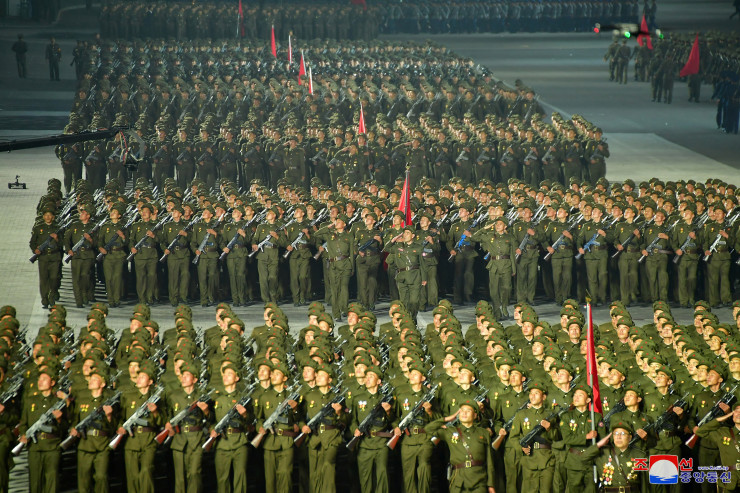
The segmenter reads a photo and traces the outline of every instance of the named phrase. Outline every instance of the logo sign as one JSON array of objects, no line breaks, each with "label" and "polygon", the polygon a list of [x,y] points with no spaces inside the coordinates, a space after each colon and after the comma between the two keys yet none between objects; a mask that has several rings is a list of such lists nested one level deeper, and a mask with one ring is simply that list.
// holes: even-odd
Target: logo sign
[{"label": "logo sign", "polygon": [[677,484],[679,477],[679,466],[678,457],[675,455],[651,455],[649,459],[649,480],[650,484]]}]

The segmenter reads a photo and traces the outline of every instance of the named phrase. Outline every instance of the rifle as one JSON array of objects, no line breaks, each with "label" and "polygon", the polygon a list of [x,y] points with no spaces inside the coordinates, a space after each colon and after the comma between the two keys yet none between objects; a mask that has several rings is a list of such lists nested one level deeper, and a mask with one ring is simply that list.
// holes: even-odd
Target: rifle
[{"label": "rifle", "polygon": [[[649,255],[661,239],[663,239],[658,236],[657,235],[645,249]],[[679,219],[671,225],[667,227],[663,233],[667,234],[677,225],[680,220]],[[642,263],[645,260],[646,256],[642,255],[638,260],[638,263]]]},{"label": "rifle", "polygon": [[[207,243],[210,238],[210,233],[206,233],[197,250],[202,253],[196,254],[192,261],[193,265],[197,265]],[[210,229],[217,228],[226,214],[226,212],[224,212],[221,217],[219,217]]]},{"label": "rifle", "polygon": [[[583,247],[584,251],[590,252],[591,250],[591,246],[593,246],[596,242],[598,238],[599,234],[597,231],[588,242],[583,245]],[[576,259],[580,259],[585,255],[579,252],[575,256]]]},{"label": "rifle", "polygon": [[[71,223],[71,219],[69,219],[54,232],[54,233],[58,238],[57,240],[53,240],[51,233],[47,238],[42,244],[37,247],[38,250],[43,251],[48,248],[52,241],[62,242],[59,238],[62,233],[63,233],[65,228]],[[35,253],[29,258],[30,263],[35,263],[40,255]]]},{"label": "rifle", "polygon": [[[229,249],[229,252],[223,251],[220,255],[218,260],[221,261],[225,260],[225,259],[228,255],[233,247],[234,247],[241,237],[241,235],[237,232],[231,240],[227,243],[226,248]],[[242,227],[246,228],[246,224]],[[246,236],[246,231],[245,233],[245,238]],[[243,228],[238,228],[241,229]]]},{"label": "rifle", "polygon": [[[314,417],[309,420],[306,424],[313,432],[315,432],[323,420],[331,414],[334,410],[332,405],[341,403],[344,400],[347,390],[339,393],[340,384],[336,385],[334,390],[337,394],[331,401],[324,405]],[[294,444],[299,448],[305,439],[306,435],[302,430],[299,435],[294,440]]]},{"label": "rifle", "polygon": [[[624,250],[628,246],[629,246],[636,237],[634,230],[630,235],[625,241],[621,243],[622,248],[620,251],[619,249],[610,257],[615,260]],[[654,217],[649,221],[645,222],[637,228],[641,234],[646,226],[654,221]]]},{"label": "rifle", "polygon": [[602,420],[604,424],[607,431],[609,431],[610,427],[610,420],[613,415],[626,409],[626,405],[624,403],[624,398],[612,407],[612,408],[603,418]]},{"label": "rifle", "polygon": [[[544,427],[539,423],[533,427],[531,431],[524,436],[519,442],[521,447],[525,448],[530,447],[540,433],[544,431]],[[573,409],[572,405],[566,408],[562,408],[558,411],[553,412],[543,419],[551,423],[558,419],[565,413]],[[556,407],[560,407],[559,405]]]},{"label": "rifle", "polygon": [[[113,406],[118,403],[122,394],[122,391],[118,391],[101,405],[94,410],[74,427],[80,436],[84,436],[85,432],[98,420],[102,418],[105,414],[103,410],[104,406]],[[70,448],[77,439],[77,436],[70,434],[67,438],[60,443],[60,447],[64,450]]]},{"label": "rifle", "polygon": [[[653,431],[657,434],[670,424],[670,420],[676,413],[672,410],[677,407],[686,408],[687,404],[687,399],[690,392],[686,392],[683,396],[678,399],[656,420],[650,423],[643,428],[644,431]],[[628,446],[633,446],[641,440],[638,434],[632,438]]]},{"label": "rifle", "polygon": [[236,407],[239,406],[246,407],[251,400],[251,393],[257,384],[256,383],[250,386],[242,397],[224,416],[215,426],[213,430],[217,433],[217,437],[210,436],[202,446],[202,449],[207,452],[210,451],[218,437],[227,429],[231,421],[237,418],[238,414]]},{"label": "rifle", "polygon": [[[263,251],[264,247],[269,243],[272,244],[271,239],[273,238],[271,234],[268,233],[264,239],[257,245],[257,249],[252,251],[248,256],[250,258],[257,254],[257,252]],[[296,220],[292,218],[289,222],[279,227],[275,231],[275,233],[278,233],[286,228]]]},{"label": "rifle", "polygon": [[262,426],[262,432],[258,432],[257,436],[251,441],[253,447],[258,448],[267,433],[267,429],[274,432],[274,426],[278,419],[288,410],[290,401],[296,401],[299,397],[298,387],[294,387],[293,389],[289,389],[289,394],[276,408],[273,412],[264,422]]},{"label": "rifle", "polygon": [[[529,404],[529,399],[522,404],[506,422],[502,428],[506,430],[507,434],[510,432],[513,425],[514,420],[518,412],[526,408]],[[496,450],[498,450],[502,444],[505,438],[505,435],[498,435],[492,443],[492,447]]]},{"label": "rifle", "polygon": [[351,440],[346,445],[347,449],[354,451],[363,435],[365,435],[369,432],[373,422],[385,411],[382,406],[383,403],[390,403],[393,398],[393,389],[388,384],[384,384],[383,388],[380,389],[380,393],[383,395],[381,399],[362,421],[358,426],[358,430],[361,432],[361,436],[353,436]]},{"label": "rifle", "polygon": [[[464,243],[467,238],[467,236],[463,233],[460,238],[460,239],[457,243],[453,248],[453,251],[459,251],[459,250],[463,245],[463,241]],[[451,254],[449,258],[448,257],[448,262],[453,262],[455,256]]]},{"label": "rifle", "polygon": [[[719,405],[723,403],[729,406],[735,399],[735,393],[739,384],[735,384],[732,388],[723,395],[721,399],[717,401],[707,414],[697,423],[697,427],[700,427],[721,414],[722,412]],[[689,439],[685,443],[686,447],[692,448],[695,446],[698,439],[697,435],[694,432]]]},{"label": "rifle", "polygon": [[[154,233],[155,232],[163,227],[163,225],[171,219],[170,214],[160,220],[155,226],[146,232],[150,232]],[[143,238],[142,238],[134,245],[134,249],[139,250],[145,243],[150,237],[146,233]],[[134,253],[130,253],[126,260],[130,262],[132,261],[135,255]]]},{"label": "rifle", "polygon": [[[704,224],[708,219],[708,214],[706,211],[696,222],[694,227],[691,232],[696,233]],[[695,239],[687,235],[686,239],[682,244],[679,249],[684,253],[686,247]],[[683,256],[683,255],[676,255],[673,260],[674,265],[675,263],[677,266]]]},{"label": "rifle", "polygon": [[[118,235],[114,235],[102,248],[107,251],[105,252],[109,252],[113,245],[118,241],[119,237]],[[139,213],[140,212],[136,211],[129,220],[120,230],[122,231],[126,229],[132,225]],[[101,253],[97,254],[96,261],[98,262],[102,261],[106,254]]]},{"label": "rifle", "polygon": [[[418,403],[403,417],[398,426],[401,431],[408,433],[408,429],[416,418],[423,412],[423,404],[429,402],[433,399],[440,384],[438,383],[431,387]],[[395,435],[389,439],[386,445],[392,450],[394,450],[402,435]]]},{"label": "rifle", "polygon": [[158,386],[153,394],[123,423],[122,427],[125,432],[124,434],[117,434],[109,443],[109,447],[114,450],[118,447],[125,434],[133,435],[133,430],[134,426],[144,426],[149,423],[144,418],[149,415],[148,404],[156,404],[161,398],[164,391],[164,387]]},{"label": "rifle", "polygon": [[21,389],[23,388],[24,380],[22,372],[18,373],[16,378],[12,378],[8,380],[8,389],[1,394],[0,395],[0,402],[3,406],[7,406],[9,402],[19,394]]},{"label": "rifle", "polygon": [[305,236],[303,232],[300,232],[296,238],[290,245],[293,248],[290,250],[286,250],[285,254],[283,256],[284,259],[287,259],[295,248],[300,244],[304,244],[308,243],[302,238]]},{"label": "rifle", "polygon": [[[74,255],[79,251],[87,240],[83,235],[80,239],[71,249],[73,253],[65,256],[64,262],[69,263]],[[87,233],[91,235],[96,233],[103,224],[108,218],[104,218],[98,223],[94,226],[92,230]]]},{"label": "rifle", "polygon": [[[192,403],[191,405],[177,413],[169,422],[169,423],[175,431],[175,433],[179,433],[179,424],[193,412],[197,406],[197,402],[206,402],[211,399],[211,395],[216,389],[212,389],[208,391],[201,393],[197,400]],[[159,445],[161,445],[170,438],[169,435],[169,431],[166,429],[156,435],[155,439]]]},{"label": "rifle", "polygon": [[[52,432],[52,427],[50,426],[54,419],[53,412],[56,411],[60,411],[65,408],[67,404],[65,399],[61,399],[46,411],[29,427],[25,433],[26,438],[33,441],[35,444],[37,441],[36,435],[41,432],[48,433]],[[19,455],[25,447],[26,443],[20,441],[12,450],[13,455]]]},{"label": "rifle", "polygon": [[[195,224],[201,219],[200,214],[191,220],[183,229],[186,232],[190,231]],[[180,236],[178,232],[178,234],[167,247],[166,250],[172,251],[175,247],[180,239],[181,234]],[[160,264],[164,262],[169,254],[165,252],[159,260]]]},{"label": "rifle", "polygon": [[734,215],[730,220],[726,218],[724,222],[720,227],[720,231],[711,245],[709,249],[710,253],[709,255],[705,255],[703,259],[706,263],[709,259],[712,253],[716,252],[717,247],[722,239],[722,235],[721,233],[727,230],[731,230],[733,225],[738,217],[740,217],[740,213]]}]

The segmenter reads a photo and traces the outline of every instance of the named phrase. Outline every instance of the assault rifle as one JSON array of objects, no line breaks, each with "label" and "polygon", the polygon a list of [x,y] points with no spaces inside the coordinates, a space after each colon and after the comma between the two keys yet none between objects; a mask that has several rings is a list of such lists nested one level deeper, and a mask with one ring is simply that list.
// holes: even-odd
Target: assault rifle
[{"label": "assault rifle", "polygon": [[[503,428],[508,434],[511,430],[514,420],[520,410],[526,409],[529,404],[529,399],[522,404],[506,422],[503,427]],[[496,450],[498,450],[502,444],[504,440],[506,435],[498,435],[492,443],[492,447]]]},{"label": "assault rifle", "polygon": [[369,433],[372,425],[385,411],[382,406],[383,403],[390,403],[393,398],[393,388],[388,385],[390,384],[385,384],[379,391],[382,396],[380,400],[362,421],[358,424],[358,429],[362,434],[359,436],[353,436],[351,440],[345,446],[352,452],[357,446],[361,438]]},{"label": "assault rifle", "polygon": [[290,401],[295,401],[299,398],[300,394],[297,387],[293,387],[292,389],[289,389],[288,395],[276,408],[273,412],[264,422],[262,426],[262,431],[257,434],[251,442],[254,448],[259,448],[259,446],[269,430],[274,432],[274,426],[278,419],[288,410]]},{"label": "assault rifle", "polygon": [[[84,235],[75,243],[72,248],[72,254],[67,254],[63,262],[69,263],[75,254],[78,253],[85,243],[87,241]],[[98,223],[94,226],[92,230],[86,233],[87,234],[92,235],[96,233],[107,219],[108,218],[104,218]]]},{"label": "assault rifle", "polygon": [[[164,224],[170,220],[172,216],[168,215],[163,218],[156,224],[150,229],[147,232],[133,247],[134,249],[138,250],[150,239],[155,240],[154,238],[150,238],[148,234],[150,232],[154,233],[163,227]],[[130,253],[126,260],[130,262],[134,259],[135,253]]]},{"label": "assault rifle", "polygon": [[[408,430],[421,413],[424,411],[423,404],[429,402],[433,399],[440,384],[438,383],[429,389],[416,405],[403,417],[398,426],[401,431],[408,434]],[[395,435],[389,439],[386,445],[392,450],[394,450],[402,435]]]},{"label": "assault rifle", "polygon": [[[697,423],[697,427],[700,427],[723,413],[719,405],[723,403],[729,406],[735,399],[735,393],[739,384],[735,384],[732,388],[725,393],[714,405],[706,415]],[[695,446],[698,439],[697,435],[694,432],[689,439],[685,443],[686,447],[692,448]]]},{"label": "assault rifle", "polygon": [[[183,229],[186,232],[190,231],[197,222],[200,221],[201,217],[202,216],[198,215],[191,220]],[[166,249],[171,252],[173,248],[174,249],[181,238],[179,237],[182,235],[178,234],[169,244]],[[169,254],[165,252],[159,260],[162,264],[166,259]]]},{"label": "assault rifle", "polygon": [[[338,404],[342,402],[347,394],[347,389],[340,393],[338,392],[341,385],[335,385],[335,391],[337,394],[333,399],[322,407],[317,414],[305,424],[314,432],[318,429],[324,419],[329,416],[334,412],[333,404]],[[294,444],[297,446],[301,446],[306,437],[305,433],[301,431],[299,435],[294,440]]]},{"label": "assault rifle", "polygon": [[114,450],[117,448],[126,433],[133,435],[134,426],[145,426],[149,423],[145,419],[149,414],[148,404],[156,404],[162,397],[164,391],[164,387],[158,386],[152,395],[123,423],[122,427],[125,432],[124,434],[117,434],[109,443],[109,447]]},{"label": "assault rifle", "polygon": [[[683,409],[687,408],[687,399],[690,392],[686,392],[683,396],[678,399],[662,414],[654,421],[646,425],[643,429],[645,432],[652,431],[657,434],[670,424],[670,420],[673,416],[677,416],[673,408],[679,407]],[[638,435],[636,433],[628,445],[633,446],[643,439]]]},{"label": "assault rifle", "polygon": [[79,435],[77,436],[71,434],[64,440],[60,443],[60,447],[64,450],[69,449],[74,443],[77,440],[78,436],[83,436],[90,427],[97,421],[104,417],[105,413],[103,409],[106,406],[113,406],[118,403],[122,394],[122,391],[117,391],[114,395],[109,398],[102,404],[94,410],[74,427],[74,428]]}]

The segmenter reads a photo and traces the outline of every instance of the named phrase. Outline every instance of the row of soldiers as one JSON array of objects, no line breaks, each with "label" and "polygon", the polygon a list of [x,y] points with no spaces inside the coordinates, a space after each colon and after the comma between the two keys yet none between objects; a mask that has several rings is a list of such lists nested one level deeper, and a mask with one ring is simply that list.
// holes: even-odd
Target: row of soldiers
[{"label": "row of soldiers", "polygon": [[276,39],[287,42],[289,34],[304,39],[360,40],[367,41],[376,38],[383,21],[383,8],[373,3],[365,8],[344,3],[292,3],[264,5],[245,1],[241,19],[236,5],[229,2],[211,2],[196,4],[184,2],[171,2],[166,4],[138,1],[134,2],[110,2],[102,7],[100,17],[101,32],[106,38],[129,39],[156,37],[180,40],[201,39],[224,39],[269,40],[273,27]]},{"label": "row of soldiers", "polygon": [[262,301],[280,302],[289,296],[297,307],[310,301],[321,288],[335,318],[346,316],[352,286],[363,305],[373,308],[381,290],[392,298],[400,298],[413,315],[437,303],[441,288],[459,305],[481,296],[491,300],[498,318],[508,319],[510,299],[533,304],[539,288],[558,304],[575,293],[581,299],[590,291],[596,304],[619,299],[625,304],[671,300],[688,307],[698,298],[708,298],[711,307],[730,304],[737,276],[736,254],[740,242],[736,187],[720,181],[665,183],[655,179],[637,186],[630,180],[610,186],[602,179],[593,187],[574,182],[569,189],[545,181],[539,190],[513,179],[508,186],[482,181],[477,188],[456,180],[438,189],[428,180],[410,192],[409,211],[398,210],[404,193],[398,188],[389,190],[370,181],[364,188],[339,181],[336,195],[316,182],[309,191],[281,181],[275,194],[256,179],[244,194],[232,182],[224,181],[215,197],[204,182],[196,179],[185,194],[169,178],[160,196],[138,181],[128,197],[114,180],[96,198],[85,182],[79,184],[77,194],[63,206],[60,181],[53,181],[39,206],[39,218],[29,244],[38,262],[42,305],[58,302],[62,256],[71,263],[75,302],[80,307],[93,300],[97,256],[109,301],[114,308],[124,301],[128,262],[132,262],[130,292],[135,290],[139,303],[152,303],[167,295],[172,305],[198,299],[203,307],[230,298],[237,306],[251,301],[258,289]]},{"label": "row of soldiers", "polygon": [[101,13],[101,30],[106,37],[130,39],[148,36],[172,38],[180,40],[200,38],[238,38],[267,40],[274,25],[276,37],[286,41],[289,33],[304,39],[325,38],[343,40],[347,39],[364,40],[374,39],[378,34],[417,33],[535,32],[560,32],[589,31],[595,23],[636,22],[639,12],[637,0],[602,1],[567,1],[551,0],[544,2],[497,0],[481,1],[429,2],[364,2],[340,3],[324,2],[312,3],[300,2],[266,6],[245,2],[242,22],[235,4],[218,2],[196,5],[176,2],[165,5],[148,2],[118,2],[105,5]]},{"label": "row of soldiers", "polygon": [[[200,491],[212,457],[217,492],[246,492],[249,484],[268,492],[293,493],[295,477],[299,491],[335,491],[338,482],[363,493],[383,491],[430,492],[434,481],[442,491],[602,491],[647,491],[647,455],[670,454],[686,459],[681,468],[704,490],[735,488],[739,479],[733,466],[740,458],[736,435],[740,428],[740,343],[738,333],[740,302],[733,303],[733,324],[721,322],[705,303],[697,303],[690,324],[679,324],[663,301],[653,304],[654,322],[638,327],[620,301],[610,304],[610,321],[592,329],[597,366],[590,382],[586,369],[590,327],[578,301],[564,300],[559,323],[548,324],[526,303],[517,304],[513,324],[502,326],[487,301],[476,304],[475,321],[464,330],[449,301],[440,300],[427,327],[418,327],[401,301],[393,300],[389,308],[390,321],[379,325],[376,316],[359,304],[351,305],[346,325],[336,326],[319,302],[309,306],[306,319],[292,322],[273,302],[264,304],[263,322],[247,335],[245,324],[227,303],[217,306],[214,327],[194,328],[189,306],[178,305],[168,329],[160,328],[146,305],[135,306],[128,326],[115,331],[106,321],[108,307],[102,302],[92,306],[78,334],[66,322],[66,309],[59,304],[51,306],[47,322],[35,336],[20,330],[14,307],[0,307],[3,442],[0,466],[0,490],[7,492],[11,449],[15,456],[28,446],[30,492],[58,491],[61,453],[77,444],[77,484],[80,492],[109,491],[109,464],[118,462],[121,440],[127,492],[155,492],[155,470],[175,492]],[[173,466],[155,463],[166,455]]]},{"label": "row of soldiers", "polygon": [[[535,186],[542,178],[567,184],[572,177],[594,182],[605,175],[609,148],[600,129],[576,114],[570,121],[554,113],[551,124],[546,124],[534,91],[518,81],[514,88],[493,81],[486,68],[467,66],[469,62],[434,44],[399,46],[375,43],[365,51],[363,66],[353,65],[345,80],[338,84],[331,68],[323,75],[313,72],[313,95],[289,75],[298,70],[297,63],[288,68],[254,46],[243,48],[259,57],[254,65],[230,61],[231,55],[242,56],[234,45],[222,52],[179,54],[180,48],[198,49],[191,44],[170,44],[154,41],[144,44],[103,45],[99,51],[89,51],[99,69],[81,79],[66,132],[134,123],[137,129],[113,141],[61,146],[56,150],[65,171],[65,188],[69,193],[73,180],[81,178],[83,168],[96,189],[103,186],[106,177],[126,180],[121,156],[138,156],[137,178],[153,179],[160,190],[165,176],[176,176],[183,191],[196,175],[212,187],[218,178],[228,178],[245,188],[253,178],[261,178],[273,189],[280,177],[307,187],[312,176],[333,187],[341,176],[354,184],[372,178],[382,185],[390,185],[410,163],[412,185],[425,175],[442,184],[454,176],[469,182],[485,179],[505,182],[512,177],[520,177]],[[313,44],[306,54],[320,62],[336,60],[340,73],[346,72],[339,57],[319,50],[337,45]],[[361,109],[368,133],[355,135]],[[430,65],[417,72],[417,56]],[[382,75],[388,62],[393,62],[393,74]]]}]

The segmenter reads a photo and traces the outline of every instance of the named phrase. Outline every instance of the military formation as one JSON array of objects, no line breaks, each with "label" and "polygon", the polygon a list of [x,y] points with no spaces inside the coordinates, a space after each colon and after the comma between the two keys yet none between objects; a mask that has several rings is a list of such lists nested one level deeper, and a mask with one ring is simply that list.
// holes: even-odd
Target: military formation
[{"label": "military formation", "polygon": [[716,118],[717,128],[727,133],[737,134],[740,120],[740,58],[737,53],[740,48],[740,37],[736,34],[711,32],[699,36],[699,73],[682,77],[678,76],[689,57],[695,38],[695,34],[668,33],[661,37],[651,39],[651,48],[647,41],[630,49],[626,39],[615,37],[603,59],[608,62],[610,80],[623,84],[629,80],[629,70],[630,60],[634,60],[632,79],[636,82],[650,82],[651,102],[671,104],[673,100],[674,83],[677,79],[687,81],[688,102],[700,103],[702,84],[712,85],[710,100],[717,101],[717,113]]},{"label": "military formation", "polygon": [[181,40],[200,38],[222,39],[226,38],[269,39],[271,26],[275,26],[276,37],[286,42],[289,32],[301,39],[326,38],[340,40],[370,40],[381,34],[415,33],[556,32],[590,31],[596,23],[636,22],[639,14],[638,0],[600,1],[570,1],[550,0],[542,2],[498,0],[439,2],[381,2],[356,0],[352,2],[335,1],[307,2],[286,1],[278,5],[263,5],[245,0],[241,22],[235,3],[216,2],[203,4],[135,2],[113,2],[103,6],[100,19],[103,34],[108,37],[130,39],[149,36],[170,38]]}]

